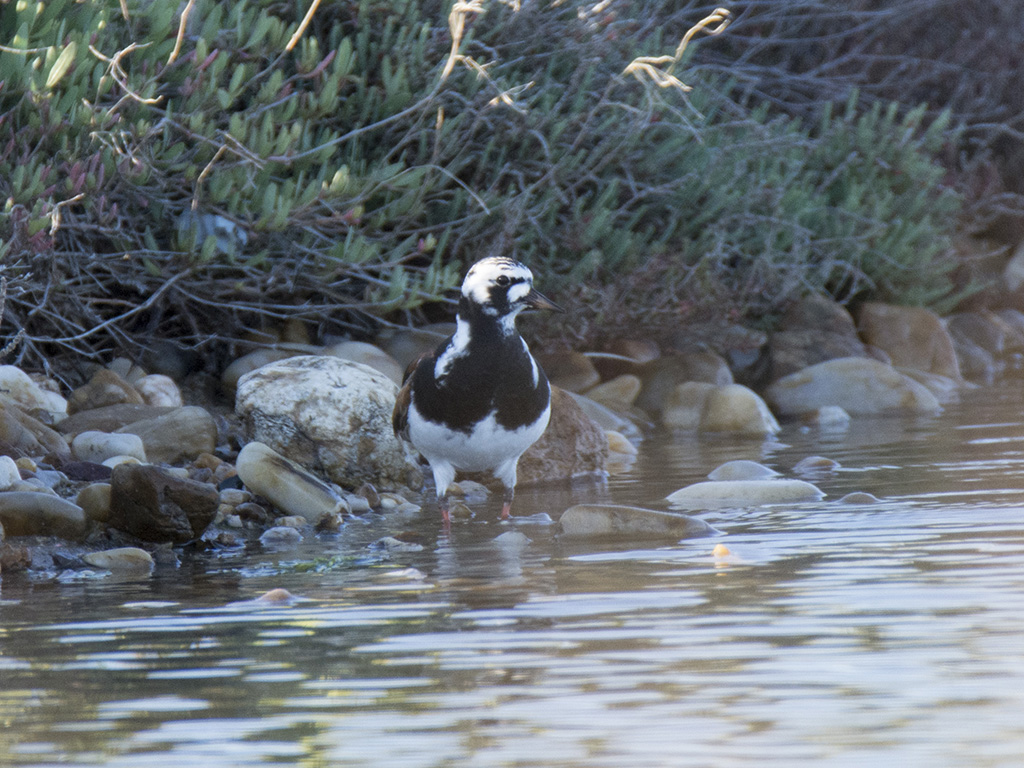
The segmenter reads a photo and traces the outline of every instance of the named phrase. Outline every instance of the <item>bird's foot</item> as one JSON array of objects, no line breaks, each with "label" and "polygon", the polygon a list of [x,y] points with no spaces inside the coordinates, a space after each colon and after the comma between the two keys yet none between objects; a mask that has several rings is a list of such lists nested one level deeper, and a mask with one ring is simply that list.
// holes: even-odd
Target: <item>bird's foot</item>
[{"label": "bird's foot", "polygon": [[438,505],[441,513],[443,526],[446,530],[450,528],[451,523],[450,512],[450,505],[447,493],[438,498]]}]

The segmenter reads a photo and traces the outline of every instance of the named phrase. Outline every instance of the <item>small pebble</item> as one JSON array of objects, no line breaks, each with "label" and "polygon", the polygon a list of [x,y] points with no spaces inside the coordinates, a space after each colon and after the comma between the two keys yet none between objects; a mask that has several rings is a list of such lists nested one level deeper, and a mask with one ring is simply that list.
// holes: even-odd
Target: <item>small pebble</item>
[{"label": "small pebble", "polygon": [[280,526],[275,526],[265,531],[260,537],[260,542],[264,547],[271,548],[287,548],[295,546],[302,541],[303,537],[299,531],[292,527]]},{"label": "small pebble", "polygon": [[343,528],[345,520],[342,513],[339,512],[335,513],[328,513],[321,516],[314,526],[317,533],[331,534],[339,532]]},{"label": "small pebble", "polygon": [[244,524],[241,518],[236,514],[229,514],[224,517],[223,524],[232,528],[242,528]]},{"label": "small pebble", "polygon": [[254,502],[245,502],[234,507],[234,513],[242,519],[259,523],[264,523],[269,521],[270,517],[268,510],[261,505]]},{"label": "small pebble", "polygon": [[608,443],[609,451],[613,453],[629,456],[634,456],[638,455],[638,448],[623,435],[615,430],[606,430],[605,432]]},{"label": "small pebble", "polygon": [[449,515],[451,519],[469,519],[475,515],[470,508],[464,503],[460,501],[451,502],[449,509]]},{"label": "small pebble", "polygon": [[112,468],[121,464],[129,464],[140,465],[144,463],[137,458],[138,457],[127,455],[117,455],[103,460],[101,465]]},{"label": "small pebble", "polygon": [[105,522],[110,518],[111,496],[111,485],[107,483],[93,483],[82,488],[76,496],[75,503],[82,508],[87,519],[99,522]]},{"label": "small pebble", "polygon": [[713,548],[712,552],[713,556],[718,558],[725,557],[731,554],[731,551],[723,544],[719,543]]},{"label": "small pebble", "polygon": [[385,492],[379,494],[379,507],[383,510],[393,510],[402,505],[408,503],[406,499],[400,495],[395,493]]},{"label": "small pebble", "polygon": [[288,605],[293,604],[300,599],[287,590],[282,588],[277,588],[269,591],[251,601],[254,603],[262,603],[278,605]]},{"label": "small pebble", "polygon": [[368,483],[364,483],[356,492],[356,495],[365,499],[371,509],[381,507],[381,498],[374,486]]},{"label": "small pebble", "polygon": [[35,472],[37,468],[36,462],[32,459],[28,457],[19,457],[15,462],[20,470],[28,472]]},{"label": "small pebble", "polygon": [[342,493],[343,500],[348,504],[350,511],[354,514],[361,514],[371,510],[371,506],[366,498],[355,494],[347,493]]},{"label": "small pebble", "polygon": [[389,536],[377,540],[368,546],[369,548],[377,550],[384,550],[391,554],[409,552],[418,552],[424,549],[423,545],[413,542],[406,542],[394,537]]},{"label": "small pebble", "polygon": [[277,518],[274,522],[276,526],[290,527],[296,529],[302,529],[308,522],[303,516],[285,516]]},{"label": "small pebble", "polygon": [[741,459],[727,462],[721,465],[708,474],[709,479],[717,481],[728,480],[763,480],[779,476],[778,472],[766,466],[754,461]]},{"label": "small pebble", "polygon": [[482,484],[471,480],[464,480],[452,484],[449,488],[449,495],[452,496],[460,497],[469,502],[475,503],[485,501],[490,494],[489,489]]},{"label": "small pebble", "polygon": [[252,500],[252,495],[249,491],[242,489],[227,488],[220,491],[220,502],[234,507]]},{"label": "small pebble", "polygon": [[516,551],[524,549],[531,543],[531,539],[521,532],[513,530],[514,531],[507,531],[497,536],[493,541],[494,544],[507,551]]},{"label": "small pebble", "polygon": [[793,468],[793,472],[799,475],[820,475],[833,472],[841,466],[837,461],[821,456],[809,456],[798,462]]},{"label": "small pebble", "polygon": [[851,492],[838,500],[838,503],[853,504],[870,504],[879,503],[880,499],[872,494],[865,492]]}]

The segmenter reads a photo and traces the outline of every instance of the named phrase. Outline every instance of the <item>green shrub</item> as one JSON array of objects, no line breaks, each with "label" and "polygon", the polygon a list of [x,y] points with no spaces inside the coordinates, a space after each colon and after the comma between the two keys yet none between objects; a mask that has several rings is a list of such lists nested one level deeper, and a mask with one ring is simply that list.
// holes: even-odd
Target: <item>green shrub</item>
[{"label": "green shrub", "polygon": [[[197,0],[183,25],[176,4],[91,2],[22,0],[0,5],[0,31],[10,42],[0,55],[0,190],[7,221],[0,223],[0,253],[10,285],[6,314],[28,331],[24,353],[43,358],[57,347],[99,358],[153,336],[175,336],[196,345],[234,340],[253,327],[292,316],[360,331],[429,307],[457,283],[465,264],[495,251],[514,252],[537,268],[540,283],[574,303],[569,334],[632,316],[654,325],[674,323],[694,305],[764,314],[797,293],[826,288],[844,297],[863,292],[887,299],[935,302],[949,292],[942,255],[957,201],[938,189],[941,172],[931,158],[947,129],[944,120],[923,127],[923,112],[850,104],[811,127],[745,104],[741,89],[682,59],[667,66],[696,88],[689,94],[623,73],[634,58],[673,50],[684,31],[681,12],[666,0],[615,4],[595,13],[593,4],[481,4],[461,17],[466,29],[452,50],[448,2],[323,0],[308,27],[289,50],[306,5],[266,0],[222,4]],[[621,305],[605,316],[597,297],[614,295]]]}]

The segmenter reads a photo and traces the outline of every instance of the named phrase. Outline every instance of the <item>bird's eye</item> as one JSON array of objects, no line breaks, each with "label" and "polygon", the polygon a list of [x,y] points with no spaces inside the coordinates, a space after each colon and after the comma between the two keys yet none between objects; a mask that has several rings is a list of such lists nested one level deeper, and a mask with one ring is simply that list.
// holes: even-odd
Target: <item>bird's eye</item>
[{"label": "bird's eye", "polygon": [[498,286],[504,287],[510,285],[510,278],[506,275],[503,274],[496,277],[495,281]]}]

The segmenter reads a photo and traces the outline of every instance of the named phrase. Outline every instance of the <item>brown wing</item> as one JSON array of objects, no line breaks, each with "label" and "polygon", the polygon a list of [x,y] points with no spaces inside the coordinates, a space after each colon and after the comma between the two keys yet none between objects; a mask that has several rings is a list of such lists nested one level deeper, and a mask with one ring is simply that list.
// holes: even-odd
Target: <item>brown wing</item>
[{"label": "brown wing", "polygon": [[408,431],[408,412],[411,401],[411,381],[407,375],[406,382],[399,391],[396,398],[395,406],[393,410],[392,419],[393,430],[396,436],[407,441],[409,440]]}]

